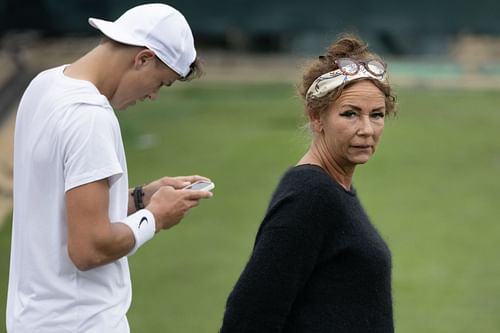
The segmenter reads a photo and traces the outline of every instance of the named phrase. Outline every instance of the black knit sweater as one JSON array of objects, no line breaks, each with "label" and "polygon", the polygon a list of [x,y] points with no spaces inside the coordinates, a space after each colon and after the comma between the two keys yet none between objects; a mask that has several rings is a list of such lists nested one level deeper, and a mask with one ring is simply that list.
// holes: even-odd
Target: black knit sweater
[{"label": "black knit sweater", "polygon": [[354,191],[346,191],[319,167],[311,165],[302,165],[290,169],[284,176],[273,196],[266,215],[259,229],[252,255],[228,299],[221,333],[307,332],[358,333],[393,332],[391,289],[391,262],[389,249],[367,217]]}]

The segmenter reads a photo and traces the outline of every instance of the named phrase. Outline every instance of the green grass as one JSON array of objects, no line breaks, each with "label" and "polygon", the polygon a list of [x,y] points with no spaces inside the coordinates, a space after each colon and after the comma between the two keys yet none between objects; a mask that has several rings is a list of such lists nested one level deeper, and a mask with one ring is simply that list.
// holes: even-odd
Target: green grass
[{"label": "green grass", "polygon": [[[215,196],[190,212],[180,225],[159,234],[130,259],[134,295],[129,317],[132,332],[216,332],[220,326],[226,298],[249,256],[257,229],[271,194],[283,171],[299,159],[308,146],[308,135],[299,128],[303,122],[300,100],[296,97],[292,86],[284,84],[222,84],[197,82],[166,89],[157,103],[146,103],[119,115],[127,153],[131,185],[147,182],[163,175],[184,175],[198,173],[212,178],[216,182]],[[397,332],[498,332],[500,328],[500,264],[498,257],[500,238],[499,212],[500,182],[496,174],[500,167],[500,94],[493,92],[403,91],[398,93],[400,116],[388,120],[382,142],[376,156],[366,165],[358,168],[355,183],[366,209],[392,249],[395,317]],[[0,296],[5,300],[8,259],[9,227],[0,231]],[[3,300],[0,307],[0,321],[4,315]]]}]

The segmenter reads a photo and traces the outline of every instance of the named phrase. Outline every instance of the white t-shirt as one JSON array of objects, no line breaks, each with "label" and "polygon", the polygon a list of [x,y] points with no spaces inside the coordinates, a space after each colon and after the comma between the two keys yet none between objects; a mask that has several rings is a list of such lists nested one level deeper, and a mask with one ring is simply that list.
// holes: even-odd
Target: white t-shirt
[{"label": "white t-shirt", "polygon": [[127,258],[122,258],[114,262],[85,272],[78,270],[69,258],[67,246],[67,230],[65,192],[77,186],[98,180],[108,178],[110,186],[109,217],[111,221],[121,221],[127,216],[128,198],[128,179],[124,150],[118,121],[108,101],[91,82],[69,78],[63,74],[64,65],[41,73],[31,82],[22,99],[17,114],[14,145],[14,208],[9,282],[7,308],[7,328],[9,333],[116,332],[129,332],[126,314],[131,302],[131,284]]}]

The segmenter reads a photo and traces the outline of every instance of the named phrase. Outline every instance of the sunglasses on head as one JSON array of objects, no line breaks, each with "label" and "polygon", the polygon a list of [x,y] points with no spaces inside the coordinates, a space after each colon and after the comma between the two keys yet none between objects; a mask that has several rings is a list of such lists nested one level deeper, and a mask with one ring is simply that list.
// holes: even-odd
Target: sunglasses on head
[{"label": "sunglasses on head", "polygon": [[386,74],[387,65],[379,60],[374,59],[366,61],[357,60],[349,58],[340,58],[335,60],[335,62],[341,72],[345,75],[354,75],[358,73],[361,67],[365,69],[374,76],[382,78]]}]

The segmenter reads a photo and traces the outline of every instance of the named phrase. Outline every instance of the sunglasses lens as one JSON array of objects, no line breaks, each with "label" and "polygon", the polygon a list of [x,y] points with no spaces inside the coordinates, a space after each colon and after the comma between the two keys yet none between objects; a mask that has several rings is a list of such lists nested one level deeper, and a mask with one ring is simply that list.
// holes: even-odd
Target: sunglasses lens
[{"label": "sunglasses lens", "polygon": [[337,60],[337,63],[339,67],[344,73],[348,75],[352,75],[356,74],[359,68],[358,69],[358,64],[357,64],[350,59],[344,58],[342,58]]},{"label": "sunglasses lens", "polygon": [[376,60],[370,60],[366,65],[368,70],[373,74],[379,76],[383,76],[381,75],[385,74],[385,66],[380,61]]}]

